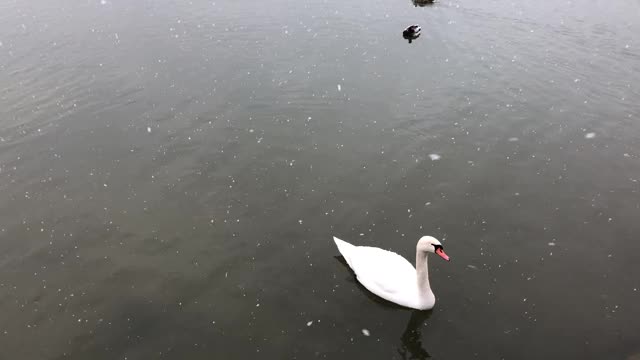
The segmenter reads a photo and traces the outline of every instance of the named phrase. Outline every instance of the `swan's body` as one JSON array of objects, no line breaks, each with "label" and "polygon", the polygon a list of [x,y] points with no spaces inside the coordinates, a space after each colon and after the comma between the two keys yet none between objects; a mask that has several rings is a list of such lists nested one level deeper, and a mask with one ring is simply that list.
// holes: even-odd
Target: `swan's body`
[{"label": "swan's body", "polygon": [[444,252],[439,241],[432,237],[426,236],[421,238],[416,247],[416,268],[401,256],[393,252],[374,247],[356,246],[334,237],[336,245],[361,284],[375,295],[402,306],[421,310],[432,309],[435,303],[435,297],[430,287],[427,264],[427,253],[432,252],[436,253],[445,259],[450,260]]}]

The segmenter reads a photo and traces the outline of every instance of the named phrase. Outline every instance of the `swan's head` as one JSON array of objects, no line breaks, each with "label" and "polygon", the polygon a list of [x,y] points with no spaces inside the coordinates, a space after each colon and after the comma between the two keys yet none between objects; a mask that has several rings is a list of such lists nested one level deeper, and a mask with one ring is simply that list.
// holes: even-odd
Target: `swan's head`
[{"label": "swan's head", "polygon": [[450,261],[449,256],[444,252],[442,244],[435,238],[431,236],[423,236],[418,242],[417,246],[417,250],[434,253],[438,255],[446,261]]}]

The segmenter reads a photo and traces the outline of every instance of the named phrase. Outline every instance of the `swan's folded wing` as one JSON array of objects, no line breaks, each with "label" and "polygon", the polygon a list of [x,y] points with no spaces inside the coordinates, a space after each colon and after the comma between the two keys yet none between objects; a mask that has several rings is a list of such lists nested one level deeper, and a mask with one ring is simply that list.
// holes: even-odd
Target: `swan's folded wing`
[{"label": "swan's folded wing", "polygon": [[394,302],[393,296],[399,294],[403,294],[416,289],[416,275],[415,268],[404,258],[396,253],[377,248],[369,247],[357,247],[357,256],[353,256],[353,269],[359,281],[369,290],[379,296]]}]

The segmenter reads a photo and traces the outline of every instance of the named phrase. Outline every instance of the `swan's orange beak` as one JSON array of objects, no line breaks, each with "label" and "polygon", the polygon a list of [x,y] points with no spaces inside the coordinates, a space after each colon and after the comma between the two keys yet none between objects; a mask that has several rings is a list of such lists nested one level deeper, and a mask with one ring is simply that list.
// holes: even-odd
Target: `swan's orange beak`
[{"label": "swan's orange beak", "polygon": [[442,248],[439,248],[435,250],[435,253],[445,260],[448,261],[450,261],[450,259],[448,255],[444,252]]}]

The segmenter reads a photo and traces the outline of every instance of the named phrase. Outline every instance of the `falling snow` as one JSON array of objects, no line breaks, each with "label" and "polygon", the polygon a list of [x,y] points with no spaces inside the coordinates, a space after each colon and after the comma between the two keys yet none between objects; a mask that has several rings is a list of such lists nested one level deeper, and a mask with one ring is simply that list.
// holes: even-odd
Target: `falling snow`
[{"label": "falling snow", "polygon": [[[252,17],[251,10],[221,2],[182,2],[177,13],[156,7],[125,27],[112,22],[118,15],[139,14],[138,5],[109,0],[93,0],[80,9],[49,7],[51,14],[37,14],[38,4],[9,5],[19,10],[0,33],[0,67],[7,83],[1,96],[8,124],[1,130],[0,181],[7,209],[1,230],[14,271],[0,281],[4,311],[10,314],[0,331],[9,341],[34,334],[68,346],[66,357],[87,347],[84,340],[125,329],[129,341],[159,342],[144,325],[146,313],[110,311],[118,303],[97,303],[105,288],[116,293],[144,294],[144,305],[166,328],[175,325],[175,304],[184,320],[200,318],[216,338],[242,333],[261,356],[274,341],[327,342],[326,330],[351,340],[354,353],[375,340],[383,347],[412,346],[409,339],[398,339],[409,313],[395,324],[393,337],[358,338],[357,326],[377,324],[364,319],[351,330],[338,320],[307,320],[342,313],[357,304],[376,304],[363,295],[352,274],[331,257],[338,253],[326,233],[350,233],[365,245],[397,246],[410,255],[411,240],[418,232],[450,238],[463,263],[459,268],[434,263],[434,287],[448,282],[489,282],[488,288],[473,295],[467,310],[521,309],[526,315],[477,333],[485,344],[490,334],[513,334],[532,325],[537,311],[558,322],[547,293],[531,291],[553,283],[553,271],[580,253],[601,228],[609,232],[634,225],[632,215],[640,209],[636,117],[638,75],[628,69],[639,53],[629,24],[600,18],[603,30],[591,47],[582,31],[565,31],[560,45],[541,40],[550,34],[530,11],[526,24],[510,24],[513,15],[482,18],[492,30],[506,27],[520,29],[501,43],[469,33],[469,12],[443,2],[417,15],[448,13],[442,21],[456,31],[442,32],[432,45],[459,43],[460,56],[434,51],[428,40],[407,48],[391,27],[367,26],[379,18],[396,19],[407,9],[374,5],[356,12],[366,20],[351,25],[341,3],[307,3],[304,12],[270,11],[266,17]],[[609,281],[594,299],[578,305],[580,312],[597,313],[604,306],[609,328],[621,328],[638,296],[639,283]],[[260,304],[264,297],[287,292],[324,306],[302,304],[298,312]],[[593,270],[612,280],[621,274],[614,260],[632,256],[622,241],[619,248],[602,254],[611,264],[595,263]],[[205,280],[218,296],[192,296],[184,303],[174,301],[192,278]],[[195,345],[201,335],[157,348],[158,357]],[[579,329],[575,336],[586,344],[635,335],[621,332],[599,338]],[[284,247],[297,262],[280,264],[269,255]],[[313,358],[310,347],[294,346],[289,357]],[[431,331],[450,321],[444,312],[429,319]],[[144,282],[146,272],[168,274],[168,282]],[[551,322],[549,332],[531,339],[535,344],[559,334]],[[269,323],[269,319],[297,316],[299,324]],[[578,30],[593,28],[592,17],[583,17]],[[582,236],[561,236],[577,224]],[[509,208],[509,216],[500,218],[495,206]],[[574,211],[575,225],[560,221]],[[599,319],[586,321],[585,328],[597,327]],[[247,321],[232,318],[245,309]],[[286,284],[313,284],[286,290]],[[314,267],[290,272],[294,265]],[[488,357],[480,347],[474,358]],[[272,278],[286,272],[287,282]],[[128,359],[117,348],[107,351]],[[371,337],[370,329],[361,328],[362,336]],[[560,298],[572,289],[558,288]]]}]

